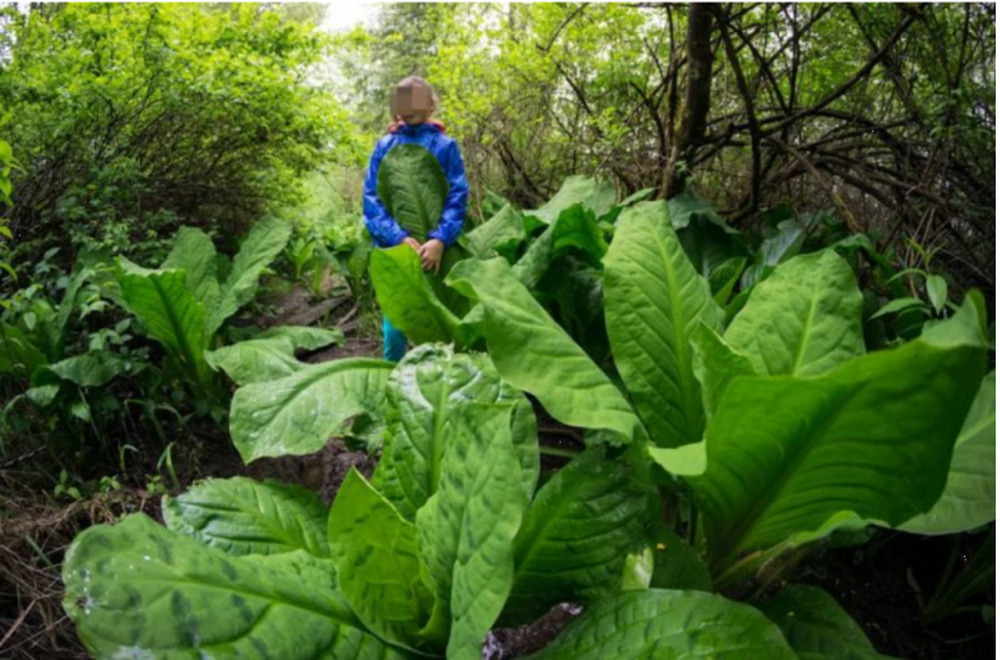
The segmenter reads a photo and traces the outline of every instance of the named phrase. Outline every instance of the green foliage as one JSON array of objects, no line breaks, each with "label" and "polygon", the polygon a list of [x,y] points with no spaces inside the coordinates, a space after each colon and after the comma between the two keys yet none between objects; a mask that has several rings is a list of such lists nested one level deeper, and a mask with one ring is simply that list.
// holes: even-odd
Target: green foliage
[{"label": "green foliage", "polygon": [[427,234],[435,228],[440,220],[448,190],[448,184],[443,170],[435,157],[425,148],[416,144],[400,144],[393,148],[385,155],[379,167],[378,178],[378,197],[385,204],[387,211],[408,234],[422,244],[427,241]]},{"label": "green foliage", "polygon": [[[327,514],[314,496],[299,489],[244,479],[210,480],[164,502],[166,529],[137,514],[112,527],[97,525],[79,536],[63,565],[68,594],[64,602],[89,649],[104,657],[123,649],[165,655],[192,650],[239,654],[246,648],[265,649],[288,659],[314,657],[320,647],[335,657],[399,657],[405,648],[438,657],[479,658],[485,635],[502,612],[510,594],[535,600],[537,585],[529,575],[551,563],[576,567],[547,585],[545,598],[554,603],[570,595],[585,601],[619,591],[624,552],[643,544],[656,509],[653,487],[643,479],[643,466],[597,451],[579,459],[539,491],[532,503],[539,463],[534,417],[527,399],[503,383],[484,356],[457,354],[445,346],[427,346],[406,356],[387,383],[389,429],[375,487],[352,470]],[[116,609],[131,600],[170,624],[167,635],[159,634],[139,616],[121,617]],[[250,434],[267,432],[271,420],[249,416]],[[330,431],[315,425],[309,442],[324,442]],[[238,391],[232,418],[238,421],[239,393],[257,387],[249,384]],[[422,464],[408,460],[417,452],[432,459]],[[290,640],[308,630],[308,640],[294,646]],[[397,509],[392,500],[408,503],[408,509]]]},{"label": "green foliage", "polygon": [[605,658],[682,657],[689,654],[711,656],[723,650],[727,658],[752,659],[765,657],[791,660],[797,657],[782,636],[778,628],[752,607],[704,592],[651,589],[646,591],[632,592],[602,602],[568,625],[554,643],[531,657],[537,660],[597,660]]},{"label": "green foliage", "polygon": [[[712,297],[708,284],[691,266],[671,225],[666,204],[660,202],[644,202],[625,211],[618,220],[614,241],[605,261],[605,304],[609,334],[617,368],[629,392],[633,404],[655,444],[663,446],[676,446],[700,441],[703,432],[705,416],[700,385],[695,377],[691,336],[702,320],[717,329],[722,322],[722,312]],[[658,369],[649,369],[650,364],[661,365]]]},{"label": "green foliage", "polygon": [[169,358],[195,389],[196,394],[217,395],[217,381],[205,355],[217,344],[217,334],[227,319],[255,297],[261,274],[287,243],[292,228],[281,220],[269,219],[256,224],[243,242],[224,279],[217,272],[218,258],[212,241],[203,231],[184,227],[176,236],[173,248],[159,270],[141,268],[123,257],[118,258],[117,280],[124,304],[142,323],[148,334],[163,346]]},{"label": "green foliage", "polygon": [[801,660],[823,660],[832,659],[855,660],[885,658],[875,651],[863,630],[839,605],[831,596],[820,588],[802,585],[789,585],[768,602],[760,606],[761,611],[779,627],[789,644]]},{"label": "green foliage", "polygon": [[264,212],[285,206],[298,198],[298,178],[321,163],[335,144],[336,157],[355,163],[359,152],[348,122],[327,91],[307,81],[307,71],[323,57],[327,40],[306,23],[284,21],[279,11],[246,7],[217,8],[153,3],[149,5],[71,5],[22,13],[11,7],[5,11],[3,43],[10,49],[0,77],[0,97],[12,115],[4,130],[23,149],[18,184],[29,193],[14,210],[26,256],[52,240],[90,248],[103,248],[147,261],[161,258],[161,243],[179,223],[195,218],[205,228],[224,226],[231,231],[248,226]]}]

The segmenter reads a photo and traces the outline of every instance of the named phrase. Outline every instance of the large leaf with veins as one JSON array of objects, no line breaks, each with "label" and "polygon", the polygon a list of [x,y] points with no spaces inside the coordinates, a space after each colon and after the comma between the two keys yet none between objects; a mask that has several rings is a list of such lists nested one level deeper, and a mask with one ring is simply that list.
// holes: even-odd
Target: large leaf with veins
[{"label": "large leaf with veins", "polygon": [[268,657],[296,660],[351,658],[377,660],[406,657],[365,630],[337,590],[334,573],[298,559],[293,565],[285,559],[234,557],[159,525],[143,514],[131,515],[114,526],[98,525],[81,532],[68,552],[62,569],[66,592],[62,605],[76,624],[81,639],[95,656],[103,658]]},{"label": "large leaf with veins", "polygon": [[500,379],[486,355],[457,353],[450,347],[437,344],[420,346],[409,352],[392,373],[388,388],[390,422],[383,453],[372,481],[407,520],[413,520],[416,513],[436,491],[440,482],[443,458],[448,444],[463,441],[453,420],[457,409],[470,400],[510,404],[514,406],[511,422],[511,436],[522,472],[522,482],[527,498],[534,493],[539,469],[537,425],[532,407],[526,397]]},{"label": "large leaf with veins", "polygon": [[746,552],[768,548],[794,535],[830,531],[827,523],[846,512],[862,519],[897,525],[932,507],[944,487],[954,442],[982,377],[983,350],[974,345],[939,346],[920,339],[896,349],[868,354],[819,377],[736,377],[726,389],[706,433],[707,469],[703,476],[691,479],[707,537],[712,568],[717,571]]},{"label": "large leaf with veins", "polygon": [[518,459],[511,437],[511,413],[514,405],[470,401],[452,413],[452,423],[456,425],[456,441],[448,444],[442,459],[441,481],[436,492],[417,514],[416,521],[421,557],[437,602],[428,629],[435,632],[450,623],[447,657],[456,660],[480,660],[485,636],[501,612],[510,590],[513,577],[513,542],[528,503]]},{"label": "large leaf with veins", "polygon": [[230,415],[230,430],[233,441],[245,462],[268,456],[297,455],[315,452],[322,448],[331,437],[344,430],[348,420],[364,413],[379,420],[384,414],[386,380],[394,365],[386,361],[363,358],[350,358],[306,366],[294,373],[278,380],[248,384],[237,390],[232,399]]},{"label": "large leaf with veins", "polygon": [[656,445],[672,447],[701,441],[705,421],[701,387],[694,373],[694,355],[690,340],[702,320],[714,328],[719,327],[723,313],[713,298],[707,281],[695,271],[671,226],[666,204],[662,201],[640,203],[624,211],[619,218],[614,240],[605,260],[604,293],[607,328],[616,365],[638,413]]},{"label": "large leaf with veins", "polygon": [[857,286],[853,272],[847,263],[832,250],[799,256],[778,267],[772,275],[753,289],[745,306],[736,316],[726,330],[725,338],[734,350],[748,356],[758,373],[773,375],[812,375],[824,373],[848,360],[864,353],[862,326],[862,296]]},{"label": "large leaf with veins", "polygon": [[502,377],[514,386],[536,396],[550,414],[563,423],[583,428],[611,430],[620,442],[629,442],[638,430],[638,421],[628,402],[607,376],[548,314],[512,272],[506,261],[498,258],[484,261],[467,260],[457,265],[448,278],[449,284],[471,298],[481,303],[484,319],[481,326],[488,346],[491,360]]},{"label": "large leaf with veins", "polygon": [[233,555],[274,555],[302,550],[318,557],[327,557],[326,524],[327,508],[313,492],[297,486],[255,481],[247,478],[237,477],[229,479],[210,479],[197,484],[181,495],[164,497],[162,507],[166,527]]},{"label": "large leaf with veins", "polygon": [[795,660],[797,656],[789,647],[778,628],[762,614],[748,605],[731,601],[717,595],[703,592],[651,589],[646,591],[632,591],[596,604],[567,626],[549,647],[530,657],[534,660],[604,660],[614,658],[643,658],[668,660],[686,658],[725,658],[729,660]]}]

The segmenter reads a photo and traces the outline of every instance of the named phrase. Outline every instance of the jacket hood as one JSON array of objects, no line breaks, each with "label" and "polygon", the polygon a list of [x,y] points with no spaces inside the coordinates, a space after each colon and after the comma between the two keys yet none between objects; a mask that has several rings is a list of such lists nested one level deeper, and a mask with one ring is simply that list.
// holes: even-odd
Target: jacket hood
[{"label": "jacket hood", "polygon": [[398,133],[406,135],[415,135],[428,130],[435,130],[441,133],[446,133],[446,128],[443,123],[435,119],[431,119],[424,123],[411,126],[401,121],[396,121],[389,125],[387,132],[391,134]]}]

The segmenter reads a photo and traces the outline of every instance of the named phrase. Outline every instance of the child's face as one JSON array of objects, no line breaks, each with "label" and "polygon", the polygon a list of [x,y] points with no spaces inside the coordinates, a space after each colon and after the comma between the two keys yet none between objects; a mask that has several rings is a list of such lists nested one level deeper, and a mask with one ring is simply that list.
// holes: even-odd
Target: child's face
[{"label": "child's face", "polygon": [[420,87],[397,87],[390,93],[390,109],[393,116],[399,118],[409,125],[415,125],[423,123],[429,119],[435,108],[433,99],[428,89]]}]

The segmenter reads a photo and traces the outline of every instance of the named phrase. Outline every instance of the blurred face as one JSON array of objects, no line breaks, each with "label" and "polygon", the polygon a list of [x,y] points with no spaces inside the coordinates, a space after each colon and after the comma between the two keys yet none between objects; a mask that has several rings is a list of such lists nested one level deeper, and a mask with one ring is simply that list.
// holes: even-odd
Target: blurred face
[{"label": "blurred face", "polygon": [[390,109],[393,116],[400,119],[410,126],[426,122],[430,117],[435,107],[431,93],[429,89],[413,86],[415,87],[395,87],[390,94]]}]

